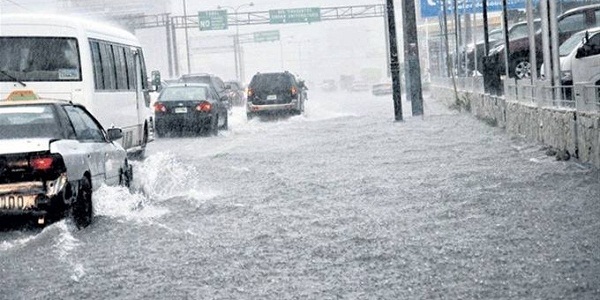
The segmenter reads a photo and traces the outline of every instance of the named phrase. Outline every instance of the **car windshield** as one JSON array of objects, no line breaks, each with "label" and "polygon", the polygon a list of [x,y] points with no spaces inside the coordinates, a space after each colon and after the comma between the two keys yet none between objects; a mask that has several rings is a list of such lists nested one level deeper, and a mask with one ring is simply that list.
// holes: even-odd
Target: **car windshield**
[{"label": "car windshield", "polygon": [[14,78],[23,81],[81,81],[79,52],[77,40],[73,38],[39,37],[0,37],[0,72],[0,81],[14,81]]},{"label": "car windshield", "polygon": [[191,86],[171,86],[163,90],[159,97],[159,101],[195,101],[206,100],[208,97],[208,91],[207,87]]},{"label": "car windshield", "polygon": [[60,137],[60,132],[58,123],[51,105],[28,105],[24,106],[0,106],[0,139],[33,138],[40,138],[44,137],[51,138],[56,138]]},{"label": "car windshield", "polygon": [[562,57],[568,56],[570,54],[580,45],[582,44],[583,40],[585,37],[586,32],[585,31],[583,32],[579,32],[573,35],[559,46],[559,55]]}]

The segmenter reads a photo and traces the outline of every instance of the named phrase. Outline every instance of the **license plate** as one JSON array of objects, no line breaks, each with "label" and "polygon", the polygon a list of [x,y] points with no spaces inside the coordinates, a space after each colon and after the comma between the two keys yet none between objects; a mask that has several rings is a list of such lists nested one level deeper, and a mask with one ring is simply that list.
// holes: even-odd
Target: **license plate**
[{"label": "license plate", "polygon": [[187,108],[185,107],[179,107],[174,109],[175,113],[187,113]]},{"label": "license plate", "polygon": [[267,98],[267,100],[277,100],[277,95],[268,95]]},{"label": "license plate", "polygon": [[0,209],[16,210],[20,210],[32,207],[35,205],[35,201],[36,195],[8,195],[0,195]]}]

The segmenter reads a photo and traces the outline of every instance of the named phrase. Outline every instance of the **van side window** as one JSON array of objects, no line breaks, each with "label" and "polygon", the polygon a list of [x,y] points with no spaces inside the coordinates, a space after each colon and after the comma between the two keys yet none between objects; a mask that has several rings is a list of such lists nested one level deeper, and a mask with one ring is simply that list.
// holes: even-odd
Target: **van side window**
[{"label": "van side window", "polygon": [[141,63],[141,67],[142,83],[142,88],[143,90],[147,90],[148,86],[147,71],[146,72],[145,60],[143,54],[143,52],[141,48],[138,48],[138,51]]},{"label": "van side window", "polygon": [[104,88],[104,80],[102,70],[102,64],[100,54],[100,47],[98,42],[94,41],[90,41],[91,52],[92,58],[92,63],[94,72],[95,88],[97,90],[103,90]]},{"label": "van side window", "polygon": [[127,71],[127,78],[128,82],[129,90],[135,90],[136,88],[136,74],[134,60],[134,56],[132,51],[130,47],[126,47],[125,50],[125,55]]},{"label": "van side window", "polygon": [[104,43],[100,43],[100,49],[102,64],[103,75],[104,81],[104,90],[116,90],[116,73],[114,61],[114,56],[111,45]]},{"label": "van side window", "polygon": [[126,62],[125,58],[124,47],[120,46],[113,45],[113,50],[115,58],[116,76],[116,82],[118,90],[128,90],[128,84],[127,73]]}]

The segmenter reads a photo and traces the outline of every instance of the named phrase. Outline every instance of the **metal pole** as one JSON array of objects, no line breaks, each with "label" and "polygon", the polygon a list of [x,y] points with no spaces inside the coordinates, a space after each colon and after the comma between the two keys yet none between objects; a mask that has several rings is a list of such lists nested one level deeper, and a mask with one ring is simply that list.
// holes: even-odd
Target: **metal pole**
[{"label": "metal pole", "polygon": [[[551,61],[550,48],[549,31],[548,8],[548,4],[547,0],[540,0],[540,15],[541,19],[542,39],[543,60],[544,68],[544,75],[552,81],[552,75]],[[553,84],[551,81],[551,86]]]},{"label": "metal pole", "polygon": [[531,69],[531,84],[533,85],[537,77],[537,62],[536,51],[535,34],[534,19],[533,0],[527,0],[527,4],[526,11],[528,28],[529,40],[529,47],[530,51],[529,56],[532,68]]},{"label": "metal pole", "polygon": [[191,69],[190,52],[189,44],[188,27],[187,23],[188,19],[187,12],[186,4],[186,0],[183,0],[184,21],[185,39],[186,45],[187,65],[187,70],[188,74],[191,73]]},{"label": "metal pole", "polygon": [[180,77],[179,57],[177,42],[177,36],[176,25],[173,21],[171,24],[173,42],[174,62],[173,60],[174,66],[174,72],[176,77]]},{"label": "metal pole", "polygon": [[390,52],[390,66],[392,78],[395,121],[403,121],[401,97],[399,56],[397,42],[397,38],[395,20],[394,5],[393,0],[386,0],[386,5],[388,21],[389,42]]},{"label": "metal pole", "polygon": [[505,46],[504,51],[505,71],[506,76],[508,79],[509,75],[509,67],[510,63],[509,56],[510,51],[509,48],[508,23],[508,21],[507,0],[502,0],[502,9],[503,13],[502,14],[503,34],[504,42]]},{"label": "metal pole", "polygon": [[239,62],[239,26],[237,23],[237,10],[236,12],[236,33],[234,37],[234,50],[235,70],[235,75],[237,80],[240,81]]},{"label": "metal pole", "polygon": [[391,77],[391,73],[390,52],[389,31],[388,17],[386,8],[385,10],[384,8],[384,18],[385,38],[386,57],[387,67],[387,77],[389,78]]},{"label": "metal pole", "polygon": [[[560,72],[561,72],[560,68],[559,51],[558,52],[559,46],[558,23],[557,18],[557,6],[556,1],[549,1],[549,21],[550,29],[551,37],[550,35],[551,47],[552,72],[553,82],[553,86],[560,86],[561,84]],[[557,92],[561,89],[552,89]],[[560,93],[556,93],[557,95]]]},{"label": "metal pole", "polygon": [[416,16],[414,0],[401,1],[403,8],[404,50],[405,70],[407,94],[411,102],[412,112],[413,116],[423,115],[423,102],[421,76],[418,43],[418,35],[416,23]]},{"label": "metal pole", "polygon": [[460,43],[459,36],[459,17],[457,8],[458,4],[458,0],[453,0],[454,25],[455,41],[455,52],[453,58],[454,62],[453,71],[454,74],[456,68],[456,72],[457,76],[459,74],[458,70],[459,66],[459,47]]},{"label": "metal pole", "polygon": [[172,46],[171,25],[171,17],[167,15],[165,22],[166,20],[165,28],[166,32],[167,52],[168,66],[168,70],[169,78],[173,78],[173,59]]},{"label": "metal pole", "polygon": [[483,19],[484,37],[484,55],[486,56],[488,55],[490,50],[489,47],[489,30],[488,19],[487,0],[482,0],[482,15]]},{"label": "metal pole", "polygon": [[[473,64],[474,68],[474,74],[476,75],[478,71],[478,58],[479,54],[477,50],[477,43],[476,34],[472,34],[472,41],[475,48],[474,53],[474,60]],[[473,21],[472,23],[473,27],[472,32],[474,32],[477,28],[477,15],[475,12],[475,1],[473,1],[473,5],[472,9],[473,15]]]}]

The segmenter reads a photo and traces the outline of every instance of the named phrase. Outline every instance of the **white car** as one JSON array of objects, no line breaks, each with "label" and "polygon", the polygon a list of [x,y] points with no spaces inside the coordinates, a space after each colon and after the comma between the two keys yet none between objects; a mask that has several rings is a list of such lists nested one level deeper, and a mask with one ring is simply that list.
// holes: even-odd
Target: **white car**
[{"label": "white car", "polygon": [[33,218],[41,226],[64,217],[66,213],[71,212],[76,225],[80,228],[85,227],[91,223],[93,215],[92,192],[103,184],[129,186],[132,179],[132,169],[128,162],[126,152],[121,145],[113,142],[123,136],[120,128],[111,128],[105,131],[97,120],[82,106],[59,100],[36,100],[0,100],[0,221],[15,217]]},{"label": "white car", "polygon": [[[561,86],[570,86],[574,83],[588,83],[593,84],[597,83],[600,79],[600,27],[595,27],[574,34],[568,39],[560,45],[559,50],[561,75],[560,73]],[[543,79],[548,77],[545,73],[544,66],[542,63],[540,75]]]}]

